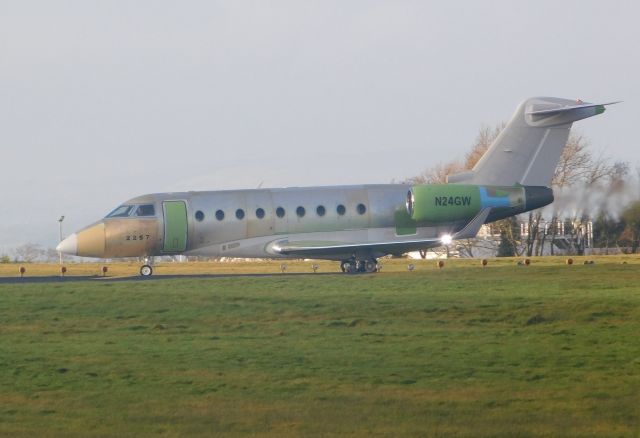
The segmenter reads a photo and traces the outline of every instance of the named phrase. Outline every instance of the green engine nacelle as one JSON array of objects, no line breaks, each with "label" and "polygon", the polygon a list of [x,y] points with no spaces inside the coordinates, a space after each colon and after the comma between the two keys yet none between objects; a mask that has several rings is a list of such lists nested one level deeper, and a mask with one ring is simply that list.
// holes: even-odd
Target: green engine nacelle
[{"label": "green engine nacelle", "polygon": [[479,213],[482,209],[490,207],[496,209],[516,209],[524,212],[525,206],[525,186],[514,186],[508,187],[447,184],[438,184],[436,185],[417,185],[412,187],[407,194],[406,207],[408,213],[414,221],[434,223],[463,220],[470,220]]}]

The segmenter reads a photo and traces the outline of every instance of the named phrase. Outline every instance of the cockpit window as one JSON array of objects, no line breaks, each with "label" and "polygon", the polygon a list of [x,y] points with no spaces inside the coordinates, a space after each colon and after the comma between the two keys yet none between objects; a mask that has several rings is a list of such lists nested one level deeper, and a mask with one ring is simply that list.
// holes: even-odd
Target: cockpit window
[{"label": "cockpit window", "polygon": [[146,205],[138,205],[136,209],[134,215],[139,217],[150,216],[154,216],[155,214],[154,204],[148,204]]},{"label": "cockpit window", "polygon": [[133,206],[129,205],[121,205],[114,210],[106,216],[107,218],[120,217],[128,217],[130,213],[133,208]]}]

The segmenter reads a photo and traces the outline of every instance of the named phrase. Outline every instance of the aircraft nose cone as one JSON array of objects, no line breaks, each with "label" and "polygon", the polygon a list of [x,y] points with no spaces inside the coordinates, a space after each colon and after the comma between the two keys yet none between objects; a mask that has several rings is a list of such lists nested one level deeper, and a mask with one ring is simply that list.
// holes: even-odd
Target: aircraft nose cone
[{"label": "aircraft nose cone", "polygon": [[98,222],[79,231],[71,235],[62,241],[56,248],[56,250],[66,254],[77,256],[100,258],[104,257],[106,244],[105,231],[105,226],[103,222]]},{"label": "aircraft nose cone", "polygon": [[84,257],[89,257],[100,258],[104,257],[106,244],[105,225],[103,222],[99,222],[77,232],[77,251],[76,255]]},{"label": "aircraft nose cone", "polygon": [[70,255],[77,255],[77,234],[73,233],[57,245],[56,250],[62,253]]}]

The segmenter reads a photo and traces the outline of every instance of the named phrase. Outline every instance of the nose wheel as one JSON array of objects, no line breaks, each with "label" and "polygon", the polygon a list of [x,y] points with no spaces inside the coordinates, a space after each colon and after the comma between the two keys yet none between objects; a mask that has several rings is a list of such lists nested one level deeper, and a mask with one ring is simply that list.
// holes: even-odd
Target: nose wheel
[{"label": "nose wheel", "polygon": [[152,275],[153,274],[153,270],[151,266],[146,264],[140,268],[140,275],[143,276],[147,277]]}]

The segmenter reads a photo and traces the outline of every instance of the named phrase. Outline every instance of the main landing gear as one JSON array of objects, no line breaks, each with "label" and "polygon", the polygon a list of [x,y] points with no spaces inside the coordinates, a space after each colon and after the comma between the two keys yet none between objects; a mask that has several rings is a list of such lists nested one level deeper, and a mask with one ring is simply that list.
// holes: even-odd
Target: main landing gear
[{"label": "main landing gear", "polygon": [[378,271],[377,259],[358,260],[352,259],[350,260],[346,260],[341,262],[341,268],[342,272],[349,274],[362,273],[373,273]]},{"label": "main landing gear", "polygon": [[153,270],[152,266],[153,262],[153,258],[149,257],[145,257],[143,261],[144,264],[141,266],[140,271],[139,270],[141,276],[145,277],[149,277],[153,274]]}]

